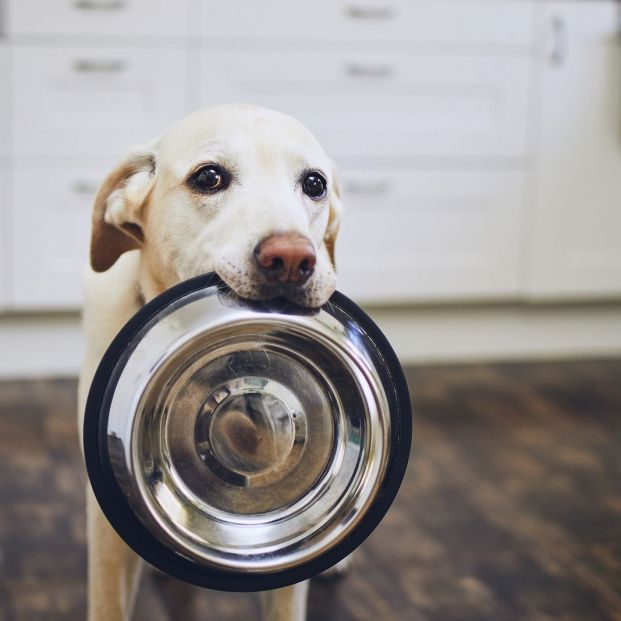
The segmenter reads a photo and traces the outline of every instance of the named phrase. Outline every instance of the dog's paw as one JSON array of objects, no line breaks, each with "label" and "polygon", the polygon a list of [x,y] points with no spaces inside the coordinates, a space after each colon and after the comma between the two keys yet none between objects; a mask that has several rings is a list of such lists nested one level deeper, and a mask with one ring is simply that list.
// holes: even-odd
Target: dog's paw
[{"label": "dog's paw", "polygon": [[343,578],[350,573],[351,569],[354,564],[354,559],[353,554],[350,554],[335,565],[322,573],[317,577],[327,580],[337,580]]}]

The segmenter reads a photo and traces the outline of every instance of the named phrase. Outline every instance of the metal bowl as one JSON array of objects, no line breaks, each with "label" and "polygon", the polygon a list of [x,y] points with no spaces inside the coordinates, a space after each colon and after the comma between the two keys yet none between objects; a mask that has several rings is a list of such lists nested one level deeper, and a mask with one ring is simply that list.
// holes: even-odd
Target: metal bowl
[{"label": "metal bowl", "polygon": [[221,590],[252,591],[282,587],[310,577],[337,563],[361,543],[379,523],[395,497],[405,471],[411,442],[411,412],[406,382],[394,352],[371,318],[338,291],[318,312],[299,309],[284,302],[252,303],[240,300],[212,273],[176,285],[142,308],[118,334],[101,361],[88,396],[84,428],[84,448],[89,477],[97,499],[114,529],[137,553],[158,568],[188,582]]}]

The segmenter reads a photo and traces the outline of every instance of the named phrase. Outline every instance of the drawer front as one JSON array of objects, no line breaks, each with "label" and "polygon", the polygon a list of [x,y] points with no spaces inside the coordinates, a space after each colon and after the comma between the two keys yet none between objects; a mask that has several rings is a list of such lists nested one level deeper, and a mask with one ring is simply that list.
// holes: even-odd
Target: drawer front
[{"label": "drawer front", "polygon": [[529,94],[531,61],[528,57],[447,55],[329,53],[223,52],[203,49],[197,74],[200,81],[200,104],[228,101],[244,101],[277,109],[297,117],[312,130],[333,157],[398,157],[523,156],[527,150]]},{"label": "drawer front", "polygon": [[524,206],[525,180],[523,173],[467,172],[400,172],[371,170],[346,170],[341,174],[345,212],[336,247],[339,289],[357,301],[371,303],[515,298],[519,290],[520,221]]},{"label": "drawer front", "polygon": [[12,93],[14,124],[14,145],[16,156],[45,156],[119,154],[134,143],[149,140],[162,132],[186,112],[186,53],[181,50],[102,48],[98,47],[60,48],[17,46],[12,50]]},{"label": "drawer front", "polygon": [[90,234],[92,205],[96,189],[107,171],[104,165],[74,170],[62,169],[58,170],[31,168],[14,170],[12,174],[13,202],[12,225],[13,252],[12,261],[13,266],[11,299],[14,307],[20,309],[76,308],[81,305],[81,275],[87,262]]},{"label": "drawer front", "polygon": [[2,85],[0,88],[0,159],[7,156],[10,152],[9,133],[10,120],[9,113],[9,106],[10,88],[8,88],[9,80],[9,63],[8,48],[6,44],[0,41],[0,84]]},{"label": "drawer front", "polygon": [[533,0],[476,0],[465,2],[461,0],[414,1],[410,0],[318,0],[311,5],[300,2],[283,2],[279,0],[265,0],[258,2],[238,0],[216,3],[206,0],[194,0],[198,19],[193,20],[194,33],[210,41],[221,39],[290,40],[297,42],[305,40],[358,41],[365,44],[371,41],[399,42],[413,44],[490,45],[497,47],[529,47],[533,36]]},{"label": "drawer front", "polygon": [[185,36],[188,31],[188,0],[177,0],[173,2],[166,0],[8,0],[8,31],[12,34],[57,35],[104,35],[127,36]]}]

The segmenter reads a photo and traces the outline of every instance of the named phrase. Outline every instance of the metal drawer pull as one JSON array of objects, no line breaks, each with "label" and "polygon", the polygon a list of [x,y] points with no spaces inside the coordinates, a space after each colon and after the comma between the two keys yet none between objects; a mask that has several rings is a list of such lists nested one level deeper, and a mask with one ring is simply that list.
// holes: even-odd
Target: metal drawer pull
[{"label": "metal drawer pull", "polygon": [[74,8],[82,10],[118,10],[124,8],[126,4],[125,0],[74,0]]},{"label": "metal drawer pull", "polygon": [[346,193],[355,194],[370,194],[374,195],[387,194],[391,189],[388,181],[384,179],[383,180],[361,181],[349,181],[345,182],[344,187]]},{"label": "metal drawer pull", "polygon": [[392,7],[384,6],[369,6],[351,5],[345,8],[345,12],[347,16],[356,19],[369,19],[382,20],[391,19],[396,15]]},{"label": "metal drawer pull", "polygon": [[384,64],[371,64],[367,63],[351,62],[346,65],[345,70],[348,75],[353,77],[372,78],[384,78],[391,77],[394,73],[393,69],[390,65]]},{"label": "metal drawer pull", "polygon": [[125,68],[125,62],[119,59],[105,60],[83,59],[79,59],[74,62],[74,67],[75,71],[86,73],[121,73]]},{"label": "metal drawer pull", "polygon": [[96,193],[99,185],[95,182],[84,180],[77,180],[72,184],[72,188],[73,193],[82,196],[92,196]]}]

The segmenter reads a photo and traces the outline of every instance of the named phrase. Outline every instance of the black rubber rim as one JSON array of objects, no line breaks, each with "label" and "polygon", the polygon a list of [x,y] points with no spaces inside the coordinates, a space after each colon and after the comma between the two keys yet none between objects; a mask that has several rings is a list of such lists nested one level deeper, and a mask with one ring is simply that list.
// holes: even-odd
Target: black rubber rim
[{"label": "black rubber rim", "polygon": [[327,304],[333,304],[350,316],[371,339],[382,354],[377,366],[389,403],[392,429],[390,457],[385,477],[377,497],[356,528],[344,539],[324,554],[306,563],[284,571],[265,574],[253,574],[229,573],[201,565],[176,553],[151,534],[134,513],[116,481],[108,456],[106,434],[109,403],[105,403],[106,395],[113,393],[120,374],[118,363],[134,336],[165,307],[188,294],[210,287],[224,285],[216,274],[208,273],[183,282],[162,293],[139,310],[118,333],[103,356],[92,381],[86,405],[83,433],[84,454],[90,483],[101,509],[117,533],[135,552],[152,565],[176,578],[202,587],[226,591],[261,591],[284,587],[310,578],[330,568],[348,555],[364,541],[378,525],[390,507],[398,491],[405,473],[410,453],[412,430],[411,408],[407,383],[397,356],[386,338],[370,317],[351,300],[338,291],[334,293]]}]

